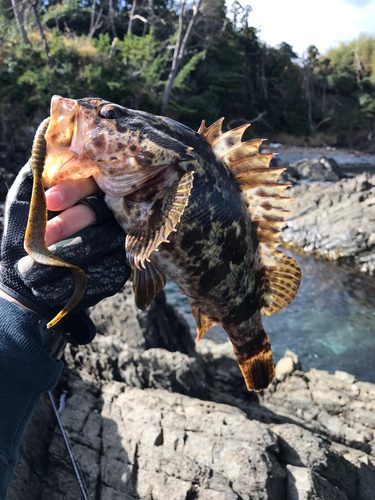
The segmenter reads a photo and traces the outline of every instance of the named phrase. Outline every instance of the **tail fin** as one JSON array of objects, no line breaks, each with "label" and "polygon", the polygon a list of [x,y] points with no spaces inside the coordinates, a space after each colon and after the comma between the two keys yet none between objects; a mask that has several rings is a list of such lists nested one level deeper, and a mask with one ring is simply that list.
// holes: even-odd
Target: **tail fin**
[{"label": "tail fin", "polygon": [[234,351],[239,365],[245,380],[248,391],[260,391],[267,388],[273,380],[275,372],[270,341],[268,336],[263,330],[256,338],[248,341],[240,346],[233,344]]}]

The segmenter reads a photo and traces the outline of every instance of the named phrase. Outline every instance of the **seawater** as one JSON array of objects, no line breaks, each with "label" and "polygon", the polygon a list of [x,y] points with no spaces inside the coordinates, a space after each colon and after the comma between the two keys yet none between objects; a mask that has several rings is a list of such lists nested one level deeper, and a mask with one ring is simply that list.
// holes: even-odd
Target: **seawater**
[{"label": "seawater", "polygon": [[[354,271],[309,255],[297,255],[290,251],[283,250],[297,260],[302,270],[303,278],[298,294],[292,303],[285,309],[279,313],[263,319],[264,327],[270,338],[275,362],[284,356],[286,349],[293,350],[299,357],[303,370],[314,368],[327,370],[332,373],[341,370],[354,374],[359,380],[375,382],[375,279]],[[166,287],[167,300],[187,319],[192,336],[196,335],[195,322],[190,312],[189,302],[185,296],[180,294],[178,287],[169,280]],[[216,326],[206,333],[205,337],[219,343],[227,341],[227,337],[222,327]]]}]

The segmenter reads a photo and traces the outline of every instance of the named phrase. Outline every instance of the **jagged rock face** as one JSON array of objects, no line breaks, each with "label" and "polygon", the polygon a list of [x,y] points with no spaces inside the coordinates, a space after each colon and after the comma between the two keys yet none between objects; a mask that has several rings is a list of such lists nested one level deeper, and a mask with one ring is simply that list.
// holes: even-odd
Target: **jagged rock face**
[{"label": "jagged rock face", "polygon": [[333,260],[343,259],[353,264],[362,271],[371,274],[375,274],[375,176],[368,173],[363,173],[351,179],[344,179],[331,185],[314,184],[310,186],[306,185],[301,185],[288,190],[288,196],[295,198],[287,207],[293,212],[288,218],[287,225],[282,234],[282,240],[307,252],[314,252],[320,255]]},{"label": "jagged rock face", "polygon": [[[144,312],[136,308],[131,280],[125,286],[122,292],[104,300],[92,308],[90,315],[96,326],[98,333],[95,342],[116,342],[120,344],[119,349],[123,345],[143,350],[157,347],[166,349],[170,351],[178,351],[190,355],[195,354],[194,342],[189,332],[189,328],[184,319],[176,313],[173,307],[166,302],[165,294],[161,292]],[[103,336],[109,338],[104,341]],[[97,345],[93,342],[92,346]]]},{"label": "jagged rock face", "polygon": [[[106,308],[99,306],[92,315],[101,321],[99,327],[101,332],[90,346],[69,349],[66,354],[67,367],[55,396],[65,392],[65,405],[61,412],[78,463],[91,498],[97,500],[289,500],[293,499],[352,500],[372,500],[375,481],[375,446],[374,435],[375,385],[356,381],[352,375],[341,372],[334,374],[313,370],[301,372],[297,357],[290,351],[275,370],[279,375],[275,383],[260,396],[247,392],[232,351],[227,345],[216,346],[203,340],[198,353],[187,348],[189,332],[160,296],[158,307],[152,306],[139,319],[129,285],[122,296],[107,300]],[[81,492],[48,400],[42,399],[22,444],[20,462],[7,500],[79,500]],[[154,346],[173,335],[179,336],[184,353]],[[123,323],[107,329],[103,326],[111,318],[123,315]],[[142,328],[152,316],[154,321],[152,334]],[[160,329],[167,317],[169,322],[169,333]]]},{"label": "jagged rock face", "polygon": [[295,162],[290,164],[284,160],[276,160],[277,167],[284,167],[288,169],[281,174],[280,181],[284,183],[298,184],[306,182],[336,182],[345,176],[341,169],[333,158],[320,157],[322,158],[304,158]]}]

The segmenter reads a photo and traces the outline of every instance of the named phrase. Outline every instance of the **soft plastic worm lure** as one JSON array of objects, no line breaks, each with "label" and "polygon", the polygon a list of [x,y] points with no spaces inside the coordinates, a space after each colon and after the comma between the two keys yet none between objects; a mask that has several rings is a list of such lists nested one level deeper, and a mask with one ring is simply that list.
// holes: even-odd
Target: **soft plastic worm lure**
[{"label": "soft plastic worm lure", "polygon": [[64,308],[47,324],[47,328],[51,328],[67,314],[81,299],[85,292],[87,284],[87,278],[83,270],[78,267],[67,262],[53,254],[47,247],[45,241],[45,236],[47,220],[47,214],[46,199],[42,179],[46,153],[46,145],[45,134],[51,118],[46,118],[38,128],[33,142],[31,160],[31,165],[33,176],[33,187],[28,222],[25,237],[25,250],[35,262],[46,265],[70,268],[73,274],[75,282],[75,289],[71,298]]}]

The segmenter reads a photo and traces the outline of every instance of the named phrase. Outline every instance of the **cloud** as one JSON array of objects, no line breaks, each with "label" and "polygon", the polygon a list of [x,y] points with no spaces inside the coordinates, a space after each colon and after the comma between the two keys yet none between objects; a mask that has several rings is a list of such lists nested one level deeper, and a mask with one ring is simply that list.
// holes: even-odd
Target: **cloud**
[{"label": "cloud", "polygon": [[375,2],[373,1],[375,0],[343,0],[343,2],[351,5],[357,8],[360,8],[365,7]]},{"label": "cloud", "polygon": [[249,18],[249,23],[260,30],[260,38],[270,45],[276,46],[283,41],[293,46],[294,50],[301,55],[311,44],[315,44],[323,55],[331,47],[336,45],[342,41],[349,41],[358,37],[361,32],[375,33],[374,19],[375,15],[375,0],[316,0],[312,3],[295,0],[244,0],[244,3],[249,3],[253,9]]}]

